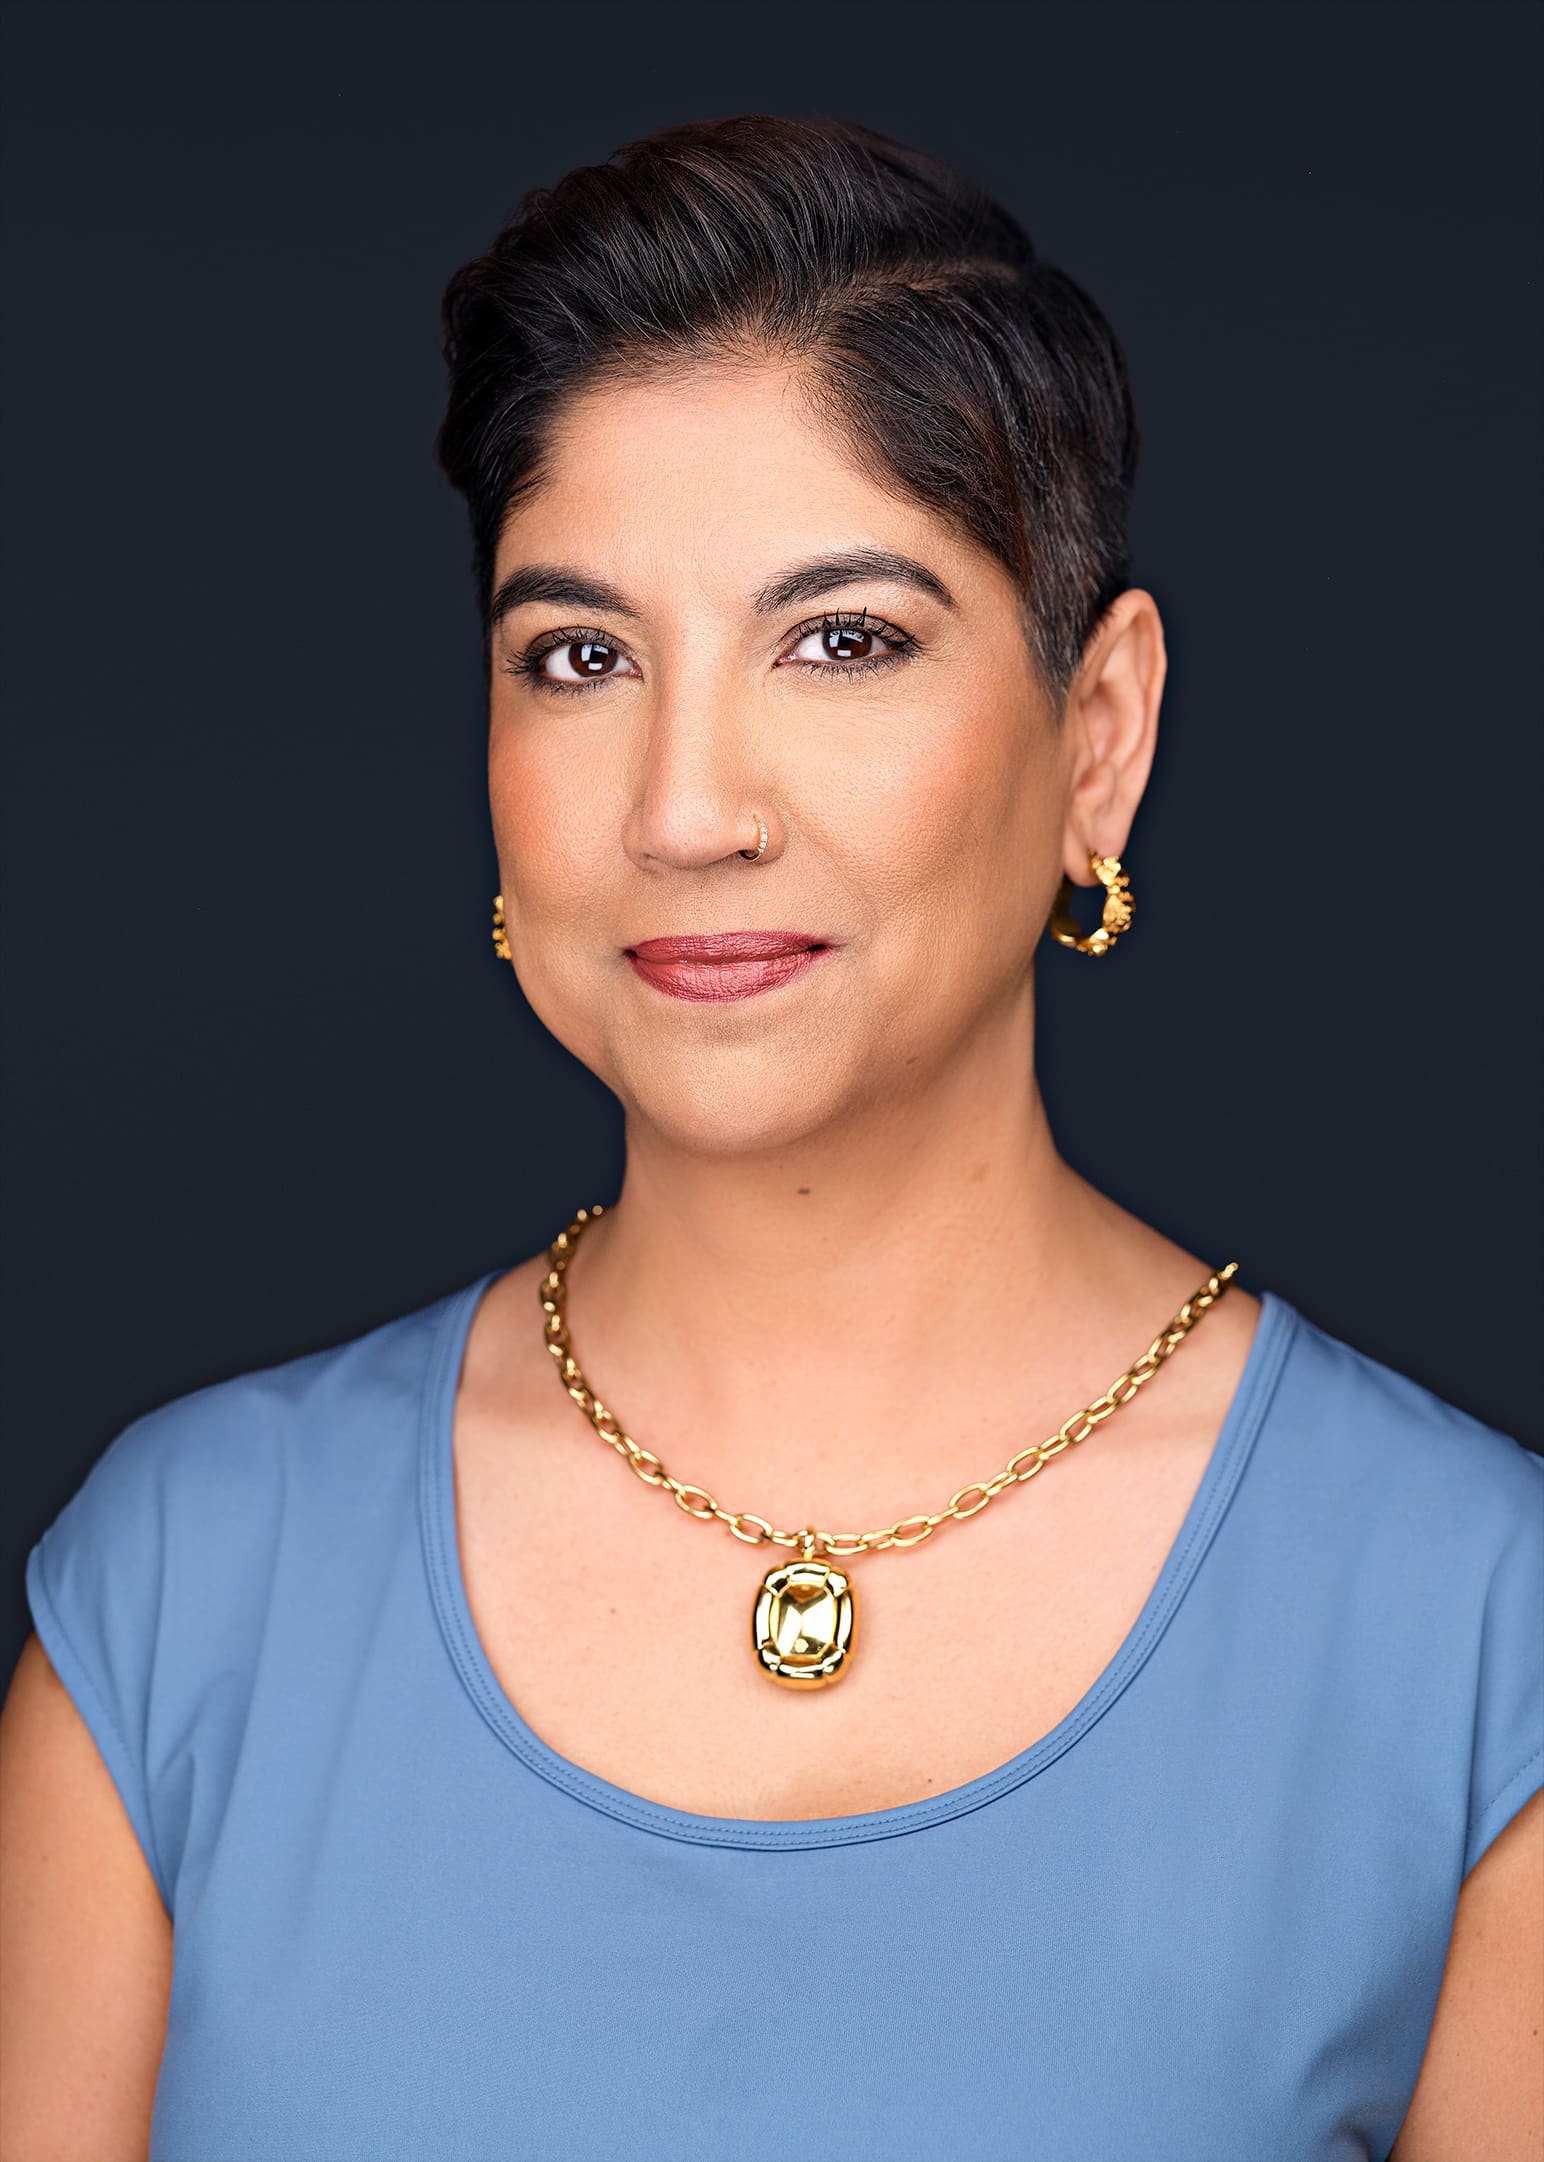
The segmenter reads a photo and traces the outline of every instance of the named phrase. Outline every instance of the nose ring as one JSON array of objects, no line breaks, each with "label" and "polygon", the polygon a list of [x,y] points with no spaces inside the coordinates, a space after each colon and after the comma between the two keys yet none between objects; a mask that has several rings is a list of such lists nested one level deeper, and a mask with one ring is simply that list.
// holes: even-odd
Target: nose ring
[{"label": "nose ring", "polygon": [[743,858],[752,862],[760,860],[768,846],[768,829],[764,820],[757,816],[759,835],[759,843],[755,849],[741,849],[736,852]]}]

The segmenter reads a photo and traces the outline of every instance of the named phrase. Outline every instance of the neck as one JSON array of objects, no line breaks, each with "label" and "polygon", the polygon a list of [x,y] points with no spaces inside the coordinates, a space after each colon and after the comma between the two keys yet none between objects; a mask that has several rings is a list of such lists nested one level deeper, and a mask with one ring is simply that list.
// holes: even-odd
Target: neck
[{"label": "neck", "polygon": [[[1001,1440],[1015,1408],[1027,1416],[1048,1408],[1032,1392],[1078,1387],[1107,1340],[1090,1335],[1089,1306],[1119,1307],[1123,1215],[1070,1170],[1057,1152],[1035,1082],[1027,998],[1023,1015],[916,1094],[843,1131],[756,1155],[706,1157],[630,1123],[626,1175],[620,1199],[585,1236],[569,1272],[567,1319],[586,1377],[635,1439],[659,1453],[676,1477],[704,1483],[728,1508],[871,1510],[899,1490],[899,1507],[940,1506],[916,1485],[975,1433]],[[1162,1324],[1147,1289],[1133,1354]],[[994,1471],[996,1461],[973,1462],[969,1477]]]}]

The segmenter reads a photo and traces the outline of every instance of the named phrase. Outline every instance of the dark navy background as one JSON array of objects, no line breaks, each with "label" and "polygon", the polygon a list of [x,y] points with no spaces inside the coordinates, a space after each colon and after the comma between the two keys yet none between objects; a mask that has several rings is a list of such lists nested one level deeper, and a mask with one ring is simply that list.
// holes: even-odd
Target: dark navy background
[{"label": "dark navy background", "polygon": [[467,526],[430,453],[443,395],[436,306],[450,271],[485,246],[524,190],[670,121],[748,110],[849,114],[973,169],[1105,308],[1128,349],[1144,433],[1135,570],[1165,611],[1172,661],[1156,775],[1127,852],[1139,917],[1108,965],[1044,949],[1040,1071],[1067,1155],[1122,1203],[1462,1406],[1540,1446],[1539,583],[1538,25],[1524,6],[1339,4],[793,5],[42,4],[10,7],[5,32],[4,631],[7,660],[3,1410],[11,1466],[1,1655],[22,1642],[22,1556],[122,1423],[194,1385],[336,1341],[545,1244],[577,1205],[615,1192],[620,1120],[610,1096],[529,1017],[488,936],[495,883]]}]

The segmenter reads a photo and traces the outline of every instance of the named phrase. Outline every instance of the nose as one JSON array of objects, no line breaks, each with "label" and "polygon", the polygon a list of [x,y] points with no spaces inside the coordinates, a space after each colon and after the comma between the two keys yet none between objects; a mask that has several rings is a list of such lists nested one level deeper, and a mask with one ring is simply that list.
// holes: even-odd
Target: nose
[{"label": "nose", "polygon": [[765,825],[766,845],[757,858],[763,864],[779,851],[778,823],[770,807],[771,793],[755,760],[751,717],[738,710],[721,677],[715,682],[702,681],[655,700],[642,735],[632,803],[624,821],[623,844],[631,860],[645,871],[701,870],[721,862],[738,862],[741,852],[757,852]]}]

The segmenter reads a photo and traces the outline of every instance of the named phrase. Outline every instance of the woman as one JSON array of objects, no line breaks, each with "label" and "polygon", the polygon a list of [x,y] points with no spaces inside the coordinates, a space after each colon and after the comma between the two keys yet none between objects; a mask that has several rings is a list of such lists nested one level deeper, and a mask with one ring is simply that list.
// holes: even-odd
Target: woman
[{"label": "woman", "polygon": [[470,502],[488,662],[490,794],[502,885],[493,936],[539,1016],[622,1100],[628,1138],[622,1195],[539,1252],[347,1343],[179,1397],[121,1432],[28,1560],[35,1627],[5,1709],[8,2162],[147,2153],[166,2162],[768,2156],[1215,2162],[1362,2155],[1416,2162],[1518,2162],[1539,2152],[1540,1907],[1544,1905],[1544,1466],[1136,1219],[1060,1160],[1033,1079],[1034,959],[1047,918],[1078,968],[1140,933],[1127,842],[1151,762],[1166,661],[1158,608],[1129,578],[1124,525],[1137,436],[1119,347],[1096,307],[965,179],[862,127],[752,116],[667,130],[537,195],[447,293],[446,472]]}]

